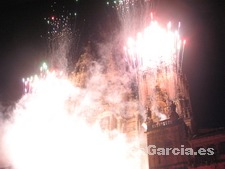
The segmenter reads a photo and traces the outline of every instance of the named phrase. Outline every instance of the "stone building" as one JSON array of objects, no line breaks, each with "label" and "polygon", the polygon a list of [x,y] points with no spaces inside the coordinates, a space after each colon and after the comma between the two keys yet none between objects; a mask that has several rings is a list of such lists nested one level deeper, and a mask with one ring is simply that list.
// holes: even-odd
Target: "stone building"
[{"label": "stone building", "polygon": [[[190,99],[188,88],[188,83],[186,77],[180,72],[172,71],[172,74],[168,76],[164,71],[157,71],[157,77],[152,80],[151,71],[144,72],[138,72],[138,77],[136,80],[138,83],[137,91],[127,90],[124,94],[123,101],[118,105],[112,105],[103,99],[102,104],[105,109],[93,118],[98,121],[102,127],[103,130],[118,130],[121,132],[126,134],[128,142],[136,142],[135,146],[141,149],[145,148],[150,145],[154,145],[158,148],[192,148],[194,152],[201,148],[213,148],[216,152],[212,155],[180,155],[182,154],[176,155],[171,154],[165,155],[149,155],[146,153],[141,155],[142,161],[140,168],[145,169],[193,169],[214,168],[221,169],[225,168],[225,129],[197,130],[194,122]],[[75,81],[79,83],[81,86],[85,86],[84,80],[89,77],[87,70],[84,65],[91,65],[89,60],[81,57],[79,68],[79,72],[75,77]],[[117,71],[111,66],[115,63],[107,64],[108,70],[105,72],[101,72],[106,79],[118,76]],[[122,107],[117,108],[122,105],[127,105]]]}]

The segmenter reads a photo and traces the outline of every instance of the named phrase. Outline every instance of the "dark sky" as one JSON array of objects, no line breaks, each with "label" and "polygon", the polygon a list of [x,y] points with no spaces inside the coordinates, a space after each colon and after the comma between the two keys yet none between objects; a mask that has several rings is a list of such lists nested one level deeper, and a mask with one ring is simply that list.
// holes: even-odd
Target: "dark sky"
[{"label": "dark sky", "polygon": [[[168,2],[167,0],[158,0],[157,13],[159,18],[167,20],[169,19],[173,21],[182,20],[182,30],[187,40],[187,44],[184,59],[184,71],[186,74],[189,82],[191,98],[194,116],[199,127],[217,127],[221,126],[225,127],[225,110],[224,112],[225,102],[224,98],[225,90],[224,76],[225,38],[225,6],[223,1],[201,0],[172,0]],[[0,19],[1,23],[0,30],[0,100],[5,101],[17,100],[22,95],[22,86],[21,79],[32,74],[36,71],[40,62],[44,60],[46,40],[39,36],[45,34],[47,28],[43,18],[47,16],[51,15],[50,7],[52,0],[19,0],[15,1],[12,0],[8,1],[0,1]],[[81,15],[80,20],[86,19],[90,23],[83,24],[81,36],[85,34],[84,31],[90,31],[95,23],[100,24],[106,20],[100,18],[107,13],[102,6],[104,0],[79,0],[83,2],[73,8]]]}]

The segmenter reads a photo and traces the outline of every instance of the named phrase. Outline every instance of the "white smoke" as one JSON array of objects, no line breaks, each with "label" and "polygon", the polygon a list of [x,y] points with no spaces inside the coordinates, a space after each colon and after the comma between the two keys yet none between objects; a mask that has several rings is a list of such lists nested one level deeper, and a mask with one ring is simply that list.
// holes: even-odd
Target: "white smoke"
[{"label": "white smoke", "polygon": [[[102,102],[102,99],[110,105],[108,108],[116,108],[124,103],[120,97],[122,95],[126,88],[116,84],[107,87],[108,81],[106,77],[99,73],[98,67],[91,73],[93,73],[88,82],[86,88],[80,88],[73,85],[66,76],[62,77],[58,77],[54,74],[50,74],[44,79],[40,79],[34,84],[35,88],[32,92],[25,95],[16,105],[16,107],[12,114],[12,118],[6,123],[6,133],[4,137],[4,142],[7,149],[7,156],[15,169],[35,169],[64,168],[68,169],[77,168],[83,169],[90,168],[128,168],[135,169],[140,168],[140,159],[138,153],[132,152],[130,150],[131,145],[128,144],[124,135],[118,131],[113,134],[114,138],[109,137],[110,132],[105,132],[100,128],[99,124],[87,122],[92,118],[96,118],[99,113],[103,112],[106,108]],[[112,75],[112,81],[120,80]]]}]

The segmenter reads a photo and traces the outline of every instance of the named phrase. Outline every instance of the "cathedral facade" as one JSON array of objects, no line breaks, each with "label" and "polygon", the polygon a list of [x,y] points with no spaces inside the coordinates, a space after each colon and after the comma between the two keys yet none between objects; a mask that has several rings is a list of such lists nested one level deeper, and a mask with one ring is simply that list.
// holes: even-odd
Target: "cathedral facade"
[{"label": "cathedral facade", "polygon": [[[166,68],[164,69],[153,72],[151,70],[143,72],[137,72],[137,76],[133,79],[137,83],[135,90],[128,90],[123,94],[123,98],[120,104],[113,106],[103,98],[101,102],[104,108],[98,113],[93,117],[94,121],[98,121],[103,130],[111,131],[116,130],[126,134],[128,143],[135,142],[135,146],[143,150],[150,146],[154,146],[157,148],[167,148],[171,149],[178,148],[191,148],[195,153],[201,148],[212,148],[214,153],[209,155],[189,154],[191,155],[181,154],[175,155],[171,153],[165,155],[153,154],[155,155],[149,154],[147,150],[140,156],[141,160],[141,164],[140,168],[145,169],[209,169],[214,168],[221,169],[225,168],[225,129],[198,130],[195,126],[190,99],[187,79],[183,73],[172,68]],[[91,76],[88,72],[88,67],[92,66],[90,57],[86,54],[79,60],[77,66],[78,70],[74,75],[74,80],[78,86],[85,87],[86,80]],[[111,59],[110,62],[107,66],[107,71],[102,71],[102,75],[107,79],[110,79],[119,75],[115,69],[113,61]],[[108,89],[113,82],[113,80],[109,80]]]}]

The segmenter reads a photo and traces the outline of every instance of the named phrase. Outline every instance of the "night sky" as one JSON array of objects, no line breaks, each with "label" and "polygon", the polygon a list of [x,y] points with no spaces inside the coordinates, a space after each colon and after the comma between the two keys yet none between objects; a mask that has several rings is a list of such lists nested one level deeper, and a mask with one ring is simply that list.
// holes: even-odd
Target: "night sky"
[{"label": "night sky", "polygon": [[[168,2],[167,0],[158,0],[156,11],[158,18],[167,21],[169,20],[182,22],[182,31],[187,40],[187,43],[184,56],[184,64],[183,68],[189,82],[190,92],[193,111],[198,127],[225,127],[225,113],[224,109],[225,105],[225,79],[224,71],[225,51],[225,5],[223,1],[201,0],[172,0]],[[47,25],[43,18],[52,15],[50,7],[53,1],[49,0],[44,1],[38,0],[18,0],[16,1],[11,0],[7,1],[0,1],[0,67],[0,99],[3,104],[14,102],[22,96],[22,77],[26,77],[36,72],[41,62],[45,60],[47,42],[45,37],[47,30]],[[112,29],[110,25],[112,15],[112,10],[107,10],[106,0],[80,0],[77,2],[68,0],[64,2],[70,9],[78,13],[78,18],[76,21],[76,26],[79,31],[81,40],[79,46],[79,50],[82,51],[82,45],[88,40],[98,40],[98,32],[102,27],[107,28],[106,24]],[[78,57],[79,52],[73,57]]]}]

